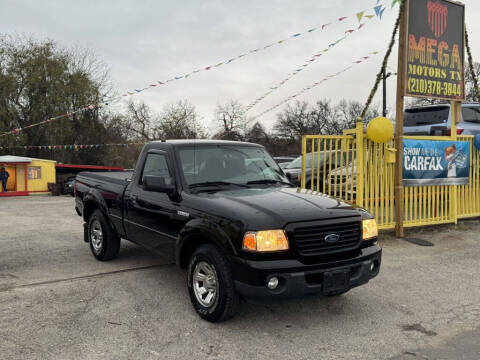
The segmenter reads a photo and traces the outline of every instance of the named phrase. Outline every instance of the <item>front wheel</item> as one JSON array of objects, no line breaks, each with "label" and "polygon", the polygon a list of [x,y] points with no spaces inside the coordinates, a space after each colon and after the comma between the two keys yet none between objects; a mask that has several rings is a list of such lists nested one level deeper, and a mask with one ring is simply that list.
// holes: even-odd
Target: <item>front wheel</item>
[{"label": "front wheel", "polygon": [[215,322],[227,320],[235,314],[238,303],[238,296],[235,289],[233,280],[227,260],[215,246],[209,244],[200,246],[193,254],[189,262],[187,284],[192,304],[199,316],[210,322]]},{"label": "front wheel", "polygon": [[91,251],[94,256],[97,260],[104,261],[110,260],[118,256],[120,245],[120,239],[109,225],[106,220],[103,214],[100,210],[95,210],[90,217],[88,224],[88,233]]}]

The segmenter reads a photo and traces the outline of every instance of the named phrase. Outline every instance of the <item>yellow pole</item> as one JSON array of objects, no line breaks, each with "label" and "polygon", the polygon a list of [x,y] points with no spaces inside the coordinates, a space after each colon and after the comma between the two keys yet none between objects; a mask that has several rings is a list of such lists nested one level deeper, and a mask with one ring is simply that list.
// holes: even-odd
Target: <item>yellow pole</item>
[{"label": "yellow pole", "polygon": [[[302,139],[302,164],[301,183],[301,188],[305,188],[306,170],[306,150],[307,152],[306,145],[307,140],[306,136],[303,136]],[[313,158],[312,161],[313,163]]]},{"label": "yellow pole", "polygon": [[[358,117],[356,124],[356,191],[356,204],[361,207],[365,206],[364,205],[364,147],[363,124],[362,119]],[[353,168],[352,170],[352,178],[353,176]],[[353,178],[352,181],[353,184]]]},{"label": "yellow pole", "polygon": [[397,85],[396,113],[395,134],[396,159],[395,174],[395,229],[397,238],[404,238],[404,229],[403,225],[404,217],[404,199],[403,176],[403,130],[404,108],[404,93],[406,70],[406,36],[408,20],[408,6],[409,2],[405,1],[403,8],[400,14],[399,43],[398,52]]},{"label": "yellow pole", "polygon": [[[456,124],[460,122],[461,116],[461,101],[451,101],[451,138],[453,141],[457,140],[457,131]],[[457,225],[458,219],[458,185],[451,185],[450,188],[451,200],[452,198],[451,205],[451,215]]]},{"label": "yellow pole", "polygon": [[462,102],[454,101],[450,101],[451,109],[451,137],[454,142],[457,138],[457,130],[456,125],[459,121],[459,117],[458,110],[462,107],[458,106]]}]

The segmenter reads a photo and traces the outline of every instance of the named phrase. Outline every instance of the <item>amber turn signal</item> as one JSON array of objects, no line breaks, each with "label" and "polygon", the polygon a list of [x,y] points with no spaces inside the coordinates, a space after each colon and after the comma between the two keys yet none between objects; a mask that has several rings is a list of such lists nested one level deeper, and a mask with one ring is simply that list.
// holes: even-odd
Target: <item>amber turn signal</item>
[{"label": "amber turn signal", "polygon": [[378,236],[378,229],[377,224],[375,219],[365,219],[367,220],[363,220],[363,240],[367,240]]},{"label": "amber turn signal", "polygon": [[289,249],[289,245],[287,237],[283,230],[265,230],[267,231],[250,232],[246,233],[243,240],[243,249],[248,251],[263,252],[268,252],[288,250]]}]

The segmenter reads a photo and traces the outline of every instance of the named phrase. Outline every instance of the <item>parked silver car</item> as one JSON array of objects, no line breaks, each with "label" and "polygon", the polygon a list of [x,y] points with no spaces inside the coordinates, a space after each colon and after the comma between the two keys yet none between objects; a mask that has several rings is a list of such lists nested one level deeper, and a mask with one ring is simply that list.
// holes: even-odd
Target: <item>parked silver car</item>
[{"label": "parked silver car", "polygon": [[297,156],[282,156],[278,157],[274,157],[274,159],[281,168],[283,169],[289,164],[297,158]]},{"label": "parked silver car", "polygon": [[[404,115],[404,135],[450,135],[451,121],[451,117],[450,104],[436,104],[431,105],[406,108]],[[470,135],[475,135],[480,133],[480,103],[464,103],[462,106],[462,119],[457,125],[457,134]]]},{"label": "parked silver car", "polygon": [[[314,153],[313,158],[310,152],[306,154],[306,171],[305,184],[306,188],[310,188],[312,179],[312,169],[313,171],[313,182],[316,186],[317,178],[316,179],[317,172],[317,164],[320,164],[318,171],[320,188],[323,188],[324,170],[328,171],[337,167],[343,166],[345,161],[345,154],[338,150],[332,150],[326,153],[321,152],[319,160],[317,157],[317,153]],[[291,182],[296,186],[300,186],[301,180],[301,176],[302,156],[299,157],[286,166],[283,170]]]}]

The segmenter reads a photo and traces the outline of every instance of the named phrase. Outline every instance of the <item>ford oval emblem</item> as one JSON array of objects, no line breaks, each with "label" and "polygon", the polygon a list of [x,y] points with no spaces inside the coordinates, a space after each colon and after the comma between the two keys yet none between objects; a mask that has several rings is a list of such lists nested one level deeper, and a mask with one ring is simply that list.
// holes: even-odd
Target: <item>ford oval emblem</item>
[{"label": "ford oval emblem", "polygon": [[340,235],[336,234],[330,234],[325,236],[324,241],[331,244],[338,242],[340,238]]}]

